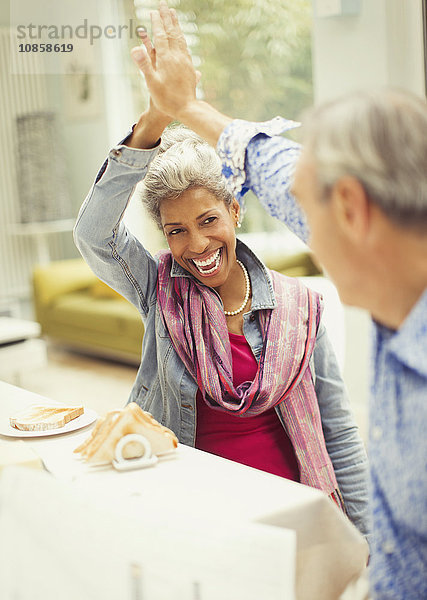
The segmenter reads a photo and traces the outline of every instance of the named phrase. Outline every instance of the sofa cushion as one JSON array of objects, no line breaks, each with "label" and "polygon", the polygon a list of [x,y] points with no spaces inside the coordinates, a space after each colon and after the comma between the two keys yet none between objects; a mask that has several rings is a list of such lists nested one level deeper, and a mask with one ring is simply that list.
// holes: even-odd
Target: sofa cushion
[{"label": "sofa cushion", "polygon": [[97,279],[87,264],[81,259],[70,259],[72,260],[56,261],[46,266],[39,266],[34,269],[33,276],[34,291],[37,301],[44,306],[48,305],[61,295],[90,287]]},{"label": "sofa cushion", "polygon": [[59,297],[50,307],[49,314],[51,322],[64,323],[89,330],[109,333],[114,336],[126,336],[142,340],[142,336],[144,329],[140,314],[132,304],[119,300],[110,300],[95,298],[88,292],[76,292]]},{"label": "sofa cushion", "polygon": [[116,299],[125,300],[123,296],[117,292],[112,288],[101,280],[97,279],[90,288],[90,293],[94,298],[111,299]]}]

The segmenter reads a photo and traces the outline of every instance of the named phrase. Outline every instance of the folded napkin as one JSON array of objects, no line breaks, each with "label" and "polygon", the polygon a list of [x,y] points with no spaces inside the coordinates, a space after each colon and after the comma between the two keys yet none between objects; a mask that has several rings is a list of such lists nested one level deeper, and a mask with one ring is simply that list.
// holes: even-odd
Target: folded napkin
[{"label": "folded napkin", "polygon": [[43,469],[43,463],[40,457],[24,442],[20,440],[18,440],[11,442],[9,441],[5,442],[0,440],[0,475],[5,467],[10,466],[20,466],[38,469]]}]

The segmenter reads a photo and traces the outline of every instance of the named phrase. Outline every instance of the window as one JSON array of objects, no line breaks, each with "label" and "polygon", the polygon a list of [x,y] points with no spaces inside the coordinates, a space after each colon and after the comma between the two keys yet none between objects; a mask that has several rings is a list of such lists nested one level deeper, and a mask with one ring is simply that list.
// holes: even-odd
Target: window
[{"label": "window", "polygon": [[[262,121],[280,115],[296,119],[303,109],[311,105],[313,101],[311,46],[312,13],[310,0],[270,0],[267,6],[264,0],[170,0],[169,5],[176,8],[196,65],[202,73],[200,88],[202,97],[222,112],[234,117],[255,121]],[[285,227],[269,216],[250,193],[246,198],[247,211],[242,226],[242,232],[276,230]],[[134,0],[136,15],[139,23],[149,26],[149,10],[157,7],[157,1]],[[146,97],[140,109],[145,107]]]}]

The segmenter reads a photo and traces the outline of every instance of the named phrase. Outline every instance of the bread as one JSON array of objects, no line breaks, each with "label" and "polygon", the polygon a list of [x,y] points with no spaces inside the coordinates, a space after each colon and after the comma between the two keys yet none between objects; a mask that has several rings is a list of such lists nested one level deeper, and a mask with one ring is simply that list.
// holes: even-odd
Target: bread
[{"label": "bread", "polygon": [[[120,439],[127,434],[140,434],[150,442],[152,449],[152,453],[158,456],[169,452],[177,447],[178,441],[173,432],[156,421],[149,413],[144,411],[135,403],[130,403],[124,408],[108,412],[104,418],[99,419],[89,438],[73,451],[80,454],[87,462],[94,464],[102,464],[112,462],[115,456],[115,448]],[[142,451],[141,445],[136,442],[130,442],[123,449],[123,457],[127,459],[141,456]]]},{"label": "bread", "polygon": [[22,411],[15,416],[9,418],[10,425],[15,428],[24,431],[41,431],[61,428],[67,423],[76,418],[84,413],[84,406],[73,407],[61,406],[48,406],[39,405],[32,406]]}]

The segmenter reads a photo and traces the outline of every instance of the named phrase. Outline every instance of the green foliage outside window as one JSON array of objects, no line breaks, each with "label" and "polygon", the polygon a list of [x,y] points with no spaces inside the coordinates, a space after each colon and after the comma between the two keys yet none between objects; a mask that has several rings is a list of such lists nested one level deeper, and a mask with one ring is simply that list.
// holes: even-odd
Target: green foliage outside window
[{"label": "green foliage outside window", "polygon": [[202,88],[205,99],[221,111],[236,117],[256,121],[266,120],[280,114],[295,118],[306,107],[312,104],[311,31],[311,4],[310,0],[249,0],[180,0],[176,8],[197,25],[192,52],[201,59]]}]

